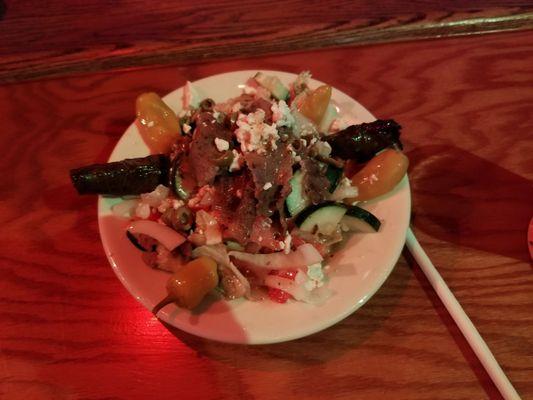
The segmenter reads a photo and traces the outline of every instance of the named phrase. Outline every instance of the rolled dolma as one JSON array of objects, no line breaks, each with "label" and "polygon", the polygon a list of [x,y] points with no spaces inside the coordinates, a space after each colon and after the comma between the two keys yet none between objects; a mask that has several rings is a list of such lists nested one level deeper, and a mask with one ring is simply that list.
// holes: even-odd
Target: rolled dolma
[{"label": "rolled dolma", "polygon": [[129,195],[134,195],[149,192],[153,190],[160,184],[168,184],[169,158],[164,155],[153,155],[142,158],[128,159],[117,162],[113,162],[105,164],[95,164],[71,170],[70,175],[74,186],[79,194],[99,194],[120,196]]},{"label": "rolled dolma", "polygon": [[399,138],[401,126],[393,120],[379,120],[369,123],[365,123],[358,125],[352,125],[345,129],[327,137],[326,140],[332,148],[332,155],[344,159],[351,159],[361,163],[370,160],[378,152],[389,147],[394,147],[403,148]]}]

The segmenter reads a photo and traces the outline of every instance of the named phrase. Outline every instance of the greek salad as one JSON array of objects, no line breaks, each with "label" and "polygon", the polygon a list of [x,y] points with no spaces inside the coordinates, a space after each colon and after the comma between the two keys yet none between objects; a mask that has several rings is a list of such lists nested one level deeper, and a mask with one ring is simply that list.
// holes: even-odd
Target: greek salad
[{"label": "greek salad", "polygon": [[123,201],[112,207],[116,215],[129,220],[125,234],[131,242],[133,251],[138,251],[148,267],[168,272],[167,295],[153,310],[154,314],[171,302],[185,309],[194,309],[212,292],[218,292],[227,299],[245,298],[252,301],[271,300],[280,303],[297,300],[318,305],[328,300],[328,256],[352,232],[374,233],[379,231],[382,221],[364,208],[364,202],[390,192],[407,172],[408,159],[402,152],[400,125],[393,120],[379,120],[369,123],[359,123],[339,114],[338,108],[332,100],[332,88],[328,85],[310,87],[310,72],[303,72],[287,86],[276,77],[259,72],[240,85],[241,94],[221,102],[202,97],[189,81],[184,85],[181,108],[177,114],[155,93],[142,93],[136,100],[136,125],[151,154],[145,157],[85,166],[70,171],[72,183],[80,194],[95,194],[123,197]]}]

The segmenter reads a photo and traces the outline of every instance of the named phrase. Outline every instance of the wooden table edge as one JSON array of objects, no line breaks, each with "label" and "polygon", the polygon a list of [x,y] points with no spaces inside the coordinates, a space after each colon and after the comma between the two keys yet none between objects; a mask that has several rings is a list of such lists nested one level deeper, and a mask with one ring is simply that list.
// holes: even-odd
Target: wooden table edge
[{"label": "wooden table edge", "polygon": [[249,42],[243,40],[212,45],[201,44],[197,46],[186,47],[158,41],[125,51],[115,46],[109,46],[105,48],[88,48],[73,50],[65,50],[58,54],[31,55],[26,60],[24,55],[12,61],[0,63],[0,84],[16,83],[24,81],[86,73],[103,72],[113,70],[169,65],[184,65],[201,62],[267,55],[350,46],[433,39],[460,36],[465,36],[533,29],[533,12],[529,11],[490,16],[480,13],[468,18],[447,20],[443,18],[418,21],[414,15],[411,21],[401,21],[391,25],[383,26],[378,22],[367,27],[357,27],[343,30],[325,29],[308,34],[297,34],[271,39],[267,38]]}]

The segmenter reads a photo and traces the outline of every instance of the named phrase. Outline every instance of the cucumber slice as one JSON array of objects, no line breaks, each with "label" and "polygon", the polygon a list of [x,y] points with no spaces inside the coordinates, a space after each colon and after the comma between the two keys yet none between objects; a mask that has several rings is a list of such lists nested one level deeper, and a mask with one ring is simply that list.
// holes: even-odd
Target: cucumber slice
[{"label": "cucumber slice", "polygon": [[269,90],[276,99],[281,100],[285,100],[288,98],[289,92],[288,90],[276,76],[271,76],[264,74],[258,71],[254,77],[254,78],[260,85]]},{"label": "cucumber slice", "polygon": [[378,218],[368,211],[361,208],[357,206],[352,206],[347,209],[346,214],[342,218],[340,222],[345,226],[351,231],[367,233],[373,233],[378,232],[381,225],[381,223]]},{"label": "cucumber slice", "polygon": [[309,207],[296,218],[296,223],[303,232],[313,232],[316,228],[318,232],[328,236],[333,233],[348,210],[345,205],[329,202],[315,206]]},{"label": "cucumber slice", "polygon": [[288,181],[291,186],[291,193],[287,196],[286,201],[287,210],[291,216],[295,216],[305,209],[310,203],[303,193],[303,185],[302,187],[303,174],[300,169],[294,173],[293,177]]}]

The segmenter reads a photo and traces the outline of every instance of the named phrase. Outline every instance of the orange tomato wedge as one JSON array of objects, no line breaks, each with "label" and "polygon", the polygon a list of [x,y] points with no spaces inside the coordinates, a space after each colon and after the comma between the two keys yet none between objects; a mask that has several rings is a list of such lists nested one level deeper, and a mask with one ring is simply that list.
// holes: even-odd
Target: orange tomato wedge
[{"label": "orange tomato wedge", "polygon": [[168,153],[172,146],[181,135],[181,131],[179,121],[175,114],[163,101],[156,93],[150,92],[139,95],[136,101],[136,107],[137,125],[143,139],[152,153]]},{"label": "orange tomato wedge", "polygon": [[299,110],[302,114],[308,118],[316,124],[319,125],[326,111],[331,98],[332,88],[328,85],[322,85],[310,93],[305,97],[300,105]]},{"label": "orange tomato wedge", "polygon": [[357,197],[345,200],[348,204],[354,201],[362,201],[369,200],[382,195],[393,189],[401,180],[405,174],[409,164],[409,160],[402,152],[392,149],[387,149],[377,155],[368,162],[361,170],[351,177],[352,185],[358,187],[358,193]]}]

